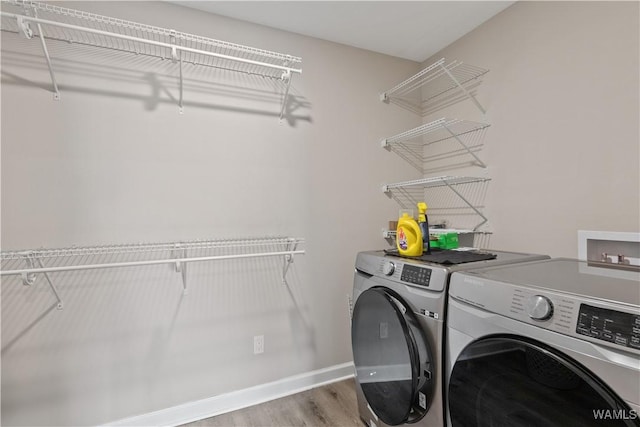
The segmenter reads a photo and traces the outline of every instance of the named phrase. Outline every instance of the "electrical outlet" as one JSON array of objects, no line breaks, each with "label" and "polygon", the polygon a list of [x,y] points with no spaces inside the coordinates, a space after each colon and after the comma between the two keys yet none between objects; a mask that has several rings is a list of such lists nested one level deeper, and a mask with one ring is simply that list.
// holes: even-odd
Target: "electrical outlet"
[{"label": "electrical outlet", "polygon": [[264,335],[256,335],[258,336],[254,336],[254,354],[259,354],[264,353]]}]

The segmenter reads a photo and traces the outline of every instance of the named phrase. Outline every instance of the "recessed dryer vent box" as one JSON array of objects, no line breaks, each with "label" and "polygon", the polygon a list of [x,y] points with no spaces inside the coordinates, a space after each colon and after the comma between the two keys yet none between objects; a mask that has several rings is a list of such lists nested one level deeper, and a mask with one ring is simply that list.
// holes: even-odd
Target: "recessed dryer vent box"
[{"label": "recessed dryer vent box", "polygon": [[578,230],[578,256],[580,260],[589,261],[588,266],[593,267],[604,268],[629,272],[636,275],[640,270],[640,233],[636,232],[620,232],[590,231]]}]

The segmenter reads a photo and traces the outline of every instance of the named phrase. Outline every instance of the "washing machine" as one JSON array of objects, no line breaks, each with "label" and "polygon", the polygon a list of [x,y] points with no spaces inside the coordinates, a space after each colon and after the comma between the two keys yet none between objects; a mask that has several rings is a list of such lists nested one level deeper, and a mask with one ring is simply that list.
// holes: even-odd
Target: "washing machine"
[{"label": "washing machine", "polygon": [[451,427],[493,427],[640,426],[640,272],[594,267],[586,262],[568,259],[553,259],[539,262],[453,273],[450,284],[447,323],[447,382],[448,422]]},{"label": "washing machine", "polygon": [[543,259],[547,256],[498,251],[482,252],[437,251],[419,258],[405,258],[383,251],[359,252],[356,260],[353,295],[352,326],[352,346],[355,366],[356,390],[360,418],[370,427],[391,426],[413,423],[417,426],[442,427],[444,423],[443,380],[444,322],[447,301],[446,291],[451,273],[468,269]]}]

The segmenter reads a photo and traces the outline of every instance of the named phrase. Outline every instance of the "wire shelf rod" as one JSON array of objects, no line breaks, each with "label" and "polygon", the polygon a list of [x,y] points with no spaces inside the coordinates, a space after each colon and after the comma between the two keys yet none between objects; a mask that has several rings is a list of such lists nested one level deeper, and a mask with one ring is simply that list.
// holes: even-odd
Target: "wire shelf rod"
[{"label": "wire shelf rod", "polygon": [[280,70],[284,72],[302,73],[301,69],[258,61],[250,59],[201,50],[155,40],[150,40],[133,36],[106,31],[53,21],[5,12],[0,12],[2,16],[18,19],[18,17],[22,17],[25,21],[64,28],[109,37],[160,47],[168,48],[169,50],[174,49],[185,52],[238,62],[254,65],[262,67]]},{"label": "wire shelf rod", "polygon": [[[21,275],[23,285],[31,286],[35,283],[37,274],[43,274],[57,302],[58,309],[63,309],[63,301],[48,273],[64,272],[168,264],[174,264],[176,272],[180,273],[183,285],[183,294],[187,295],[187,264],[192,262],[269,257],[283,257],[285,262],[281,278],[286,284],[286,275],[295,255],[305,254],[304,250],[298,249],[298,245],[305,240],[300,238],[276,237],[269,238],[254,238],[238,240],[202,240],[183,242],[115,245],[77,248],[47,249],[6,252],[0,253],[2,264],[0,268],[0,276]],[[226,249],[233,253],[218,253]],[[47,266],[43,263],[45,259],[49,261]],[[151,259],[151,255],[161,259]],[[247,248],[253,249],[247,254]],[[214,250],[213,254],[205,252]]]},{"label": "wire shelf rod", "polygon": [[78,20],[83,22],[87,25],[92,24],[117,27],[123,31],[134,31],[139,35],[147,33],[152,34],[157,38],[174,36],[185,41],[203,44],[227,50],[242,52],[253,55],[257,55],[281,61],[285,61],[293,63],[298,63],[302,61],[301,58],[286,54],[279,53],[242,45],[191,34],[180,32],[173,30],[141,23],[121,19],[63,7],[48,3],[43,3],[34,1],[14,0],[2,0],[2,3],[6,3],[15,6],[22,6],[26,9],[28,7],[71,20]]},{"label": "wire shelf rod", "polygon": [[29,274],[70,271],[76,271],[98,269],[139,266],[165,264],[171,264],[193,262],[234,259],[283,256],[291,256],[301,254],[305,254],[305,250],[291,250],[287,251],[243,254],[212,256],[181,258],[175,258],[156,260],[137,261],[97,264],[77,265],[53,267],[48,267],[32,268],[0,271],[0,276]]},{"label": "wire shelf rod", "polygon": [[476,177],[465,177],[443,176],[435,177],[428,178],[383,185],[383,192],[389,192],[390,190],[411,187],[416,187],[429,188],[473,183],[490,181],[490,178]]},{"label": "wire shelf rod", "polygon": [[[482,113],[486,112],[476,99],[472,90],[473,85],[469,82],[484,75],[489,70],[454,60],[446,64],[444,57],[389,90],[380,94],[380,100],[392,102],[424,116],[434,104],[438,103],[441,98],[458,93],[462,95],[460,99],[470,99]],[[410,94],[414,94],[411,100],[406,99]]]},{"label": "wire shelf rod", "polygon": [[413,76],[400,83],[391,89],[383,93],[384,96],[391,96],[402,89],[410,85],[414,82],[430,72],[435,69],[444,64],[445,59],[443,58],[430,66],[424,69]]},{"label": "wire shelf rod", "polygon": [[[465,229],[448,228],[444,229],[439,228],[435,228],[429,227],[429,233],[435,235],[451,233],[464,234],[493,234],[493,231],[484,231]],[[388,230],[388,234],[394,234],[397,232],[394,230]]]},{"label": "wire shelf rod", "polygon": [[167,251],[172,251],[178,249],[192,250],[197,249],[228,249],[253,248],[271,246],[282,246],[287,247],[295,244],[304,243],[304,239],[300,238],[278,237],[270,238],[240,239],[216,240],[203,240],[181,241],[165,243],[146,243],[111,245],[87,247],[75,247],[51,249],[45,249],[23,250],[0,253],[0,260],[24,259],[29,256],[40,258],[67,258],[79,256],[93,256],[105,254],[131,254],[136,253],[140,254]]},{"label": "wire shelf rod", "polygon": [[406,142],[415,138],[424,136],[426,138],[422,141],[418,143],[423,146],[444,140],[484,129],[490,126],[489,124],[474,122],[458,119],[453,119],[441,118],[385,139],[382,142],[383,146],[402,142]]},{"label": "wire shelf rod", "polygon": [[450,77],[450,73],[452,73],[465,83],[476,77],[485,70],[455,60],[444,66],[444,58],[414,76],[399,84],[394,91],[389,94],[392,96],[403,97],[421,87],[428,85],[427,89],[431,89],[426,98],[434,97],[457,86],[454,80],[447,79],[442,79],[441,77]]},{"label": "wire shelf rod", "polygon": [[[455,195],[455,199],[462,202],[462,206],[449,203],[439,209],[445,212],[458,216],[467,215],[466,211],[481,218],[482,222],[472,225],[473,230],[477,230],[489,220],[481,211],[483,207],[482,202],[484,198],[483,191],[484,185],[477,185],[463,186],[463,184],[482,184],[490,180],[490,178],[474,177],[461,177],[441,176],[385,185],[381,189],[397,202],[402,208],[407,209],[413,208],[418,202],[427,198],[426,190],[430,191],[428,199],[433,200],[439,200],[434,192],[447,193],[451,192]],[[457,227],[467,227],[458,223]],[[434,202],[435,206],[439,206],[438,202]]]}]

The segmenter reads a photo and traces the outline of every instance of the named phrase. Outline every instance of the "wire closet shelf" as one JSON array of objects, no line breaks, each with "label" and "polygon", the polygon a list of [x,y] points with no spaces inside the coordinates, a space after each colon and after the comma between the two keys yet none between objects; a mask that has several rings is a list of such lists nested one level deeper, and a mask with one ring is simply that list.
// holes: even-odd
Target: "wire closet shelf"
[{"label": "wire closet shelf", "polygon": [[[429,207],[430,212],[439,211],[444,212],[448,210],[457,211],[458,215],[466,216],[466,211],[481,218],[481,222],[468,226],[460,227],[464,230],[470,227],[473,232],[479,231],[480,227],[489,221],[480,209],[484,197],[484,193],[486,189],[484,184],[492,179],[484,177],[439,176],[384,185],[381,190],[391,197],[404,209],[414,209],[417,203],[424,200],[437,200],[441,203],[434,203],[435,206],[441,205],[442,207],[435,208]],[[426,193],[440,188],[447,193],[451,193],[456,200],[462,204],[454,203],[442,194]]]},{"label": "wire closet shelf", "polygon": [[305,243],[303,238],[281,237],[265,237],[259,238],[212,240],[198,240],[163,243],[148,243],[59,248],[55,249],[37,249],[0,252],[0,276],[21,275],[24,286],[35,284],[36,275],[43,274],[52,291],[58,300],[58,308],[62,308],[62,301],[49,273],[112,268],[132,267],[150,265],[175,264],[175,271],[182,274],[184,292],[187,293],[187,263],[222,260],[267,257],[283,257],[282,279],[286,284],[286,275],[295,255],[305,254],[305,250],[298,247]]},{"label": "wire closet shelf", "polygon": [[168,29],[34,1],[10,0],[1,0],[1,30],[20,34],[27,38],[39,37],[48,64],[55,98],[59,99],[59,92],[46,45],[45,39],[56,40],[154,57],[160,59],[169,59],[179,64],[180,90],[180,106],[182,110],[182,63],[189,63],[199,66],[206,66],[282,80],[286,83],[283,104],[280,114],[281,118],[291,82],[292,73],[301,73],[302,58],[295,56],[259,49]]},{"label": "wire closet shelf", "polygon": [[462,154],[467,154],[473,157],[475,164],[483,168],[488,167],[475,153],[482,147],[486,129],[491,125],[459,119],[442,118],[382,140],[380,145],[393,151],[418,170],[425,173],[425,164],[456,153],[455,150],[433,155],[429,155],[425,150],[429,145],[448,140],[457,142],[461,147],[458,151]]},{"label": "wire closet shelf", "polygon": [[390,89],[380,94],[380,101],[394,103],[415,113],[424,116],[465,99],[470,99],[484,115],[485,110],[475,97],[475,88],[480,82],[479,78],[490,70],[454,60],[448,63],[443,58]]}]

